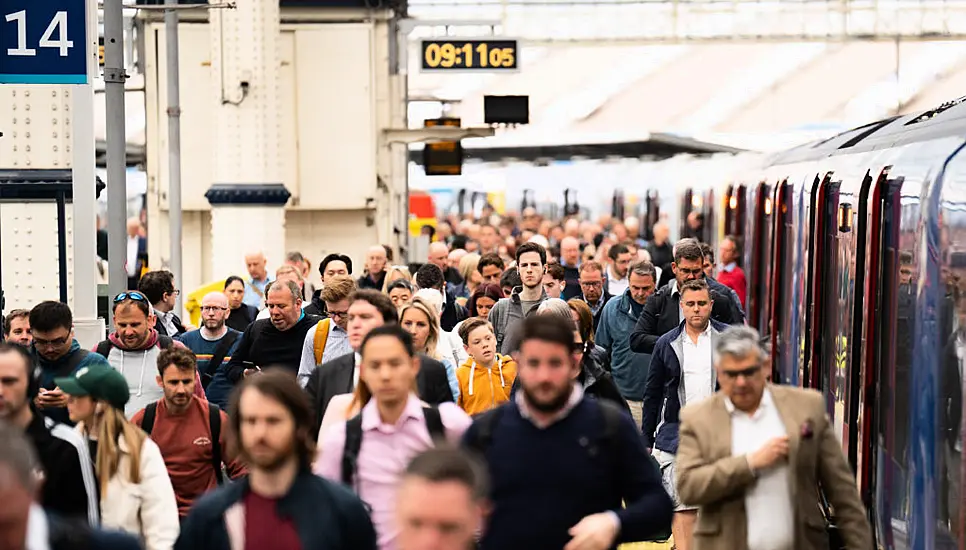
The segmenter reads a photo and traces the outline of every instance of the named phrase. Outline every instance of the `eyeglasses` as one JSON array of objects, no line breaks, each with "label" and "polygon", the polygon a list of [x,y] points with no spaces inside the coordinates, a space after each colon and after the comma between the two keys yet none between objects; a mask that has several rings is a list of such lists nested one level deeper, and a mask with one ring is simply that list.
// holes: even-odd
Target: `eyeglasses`
[{"label": "eyeglasses", "polygon": [[116,304],[123,301],[128,299],[142,302],[149,303],[148,299],[141,293],[136,291],[131,291],[129,292],[123,292],[119,294],[114,297],[113,302]]},{"label": "eyeglasses", "polygon": [[579,285],[586,287],[593,288],[602,286],[602,281],[580,281]]},{"label": "eyeglasses", "polygon": [[46,340],[34,337],[33,338],[33,342],[36,347],[59,347],[64,345],[71,340],[71,336],[69,333],[68,335],[58,338],[50,340]]},{"label": "eyeglasses", "polygon": [[176,289],[170,292],[167,292],[167,294],[171,294],[176,296],[180,295],[181,291],[178,289]]},{"label": "eyeglasses", "polygon": [[337,318],[344,319],[348,316],[348,311],[327,311],[328,316],[333,319]]},{"label": "eyeglasses", "polygon": [[229,308],[217,306],[202,306],[200,311],[225,311],[229,309]]},{"label": "eyeglasses", "polygon": [[722,370],[722,373],[730,379],[735,380],[740,377],[749,378],[753,377],[760,372],[762,366],[760,363],[756,365],[743,370],[738,371],[734,371]]}]

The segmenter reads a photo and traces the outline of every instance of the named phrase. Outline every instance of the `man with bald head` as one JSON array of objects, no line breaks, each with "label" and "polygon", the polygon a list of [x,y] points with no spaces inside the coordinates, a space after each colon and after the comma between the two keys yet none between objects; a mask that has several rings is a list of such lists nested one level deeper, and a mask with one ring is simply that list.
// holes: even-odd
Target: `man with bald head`
[{"label": "man with bald head", "polygon": [[[565,300],[581,296],[580,283],[579,285],[580,274],[580,244],[577,238],[572,236],[565,236],[560,243],[560,264],[564,269],[564,279],[566,282],[561,298]],[[569,220],[577,224],[576,220]]]},{"label": "man with bald head", "polygon": [[141,234],[141,224],[139,218],[132,217],[127,220],[127,235],[126,268],[128,279],[128,289],[136,289],[142,272],[147,265],[147,245],[146,240]]},{"label": "man with bald head", "polygon": [[451,283],[454,281],[462,281],[458,269],[451,266],[449,258],[450,254],[448,246],[441,242],[435,242],[430,244],[428,258],[428,263],[434,264],[442,270],[445,282]]},{"label": "man with bald head", "polygon": [[246,267],[250,277],[246,284],[245,295],[242,302],[260,310],[264,308],[265,303],[265,288],[272,281],[267,269],[267,260],[263,252],[258,251],[246,254],[245,259]]},{"label": "man with bald head", "polygon": [[376,245],[369,248],[367,252],[365,266],[366,273],[358,279],[358,288],[367,288],[382,291],[386,274],[386,266],[388,261],[386,249],[381,245]]},{"label": "man with bald head", "polygon": [[215,291],[205,295],[201,303],[201,328],[187,332],[176,338],[196,355],[198,369],[208,400],[226,411],[229,394],[233,387],[227,377],[227,366],[232,354],[238,346],[242,333],[227,326],[226,322],[230,312],[228,300],[224,293]]}]

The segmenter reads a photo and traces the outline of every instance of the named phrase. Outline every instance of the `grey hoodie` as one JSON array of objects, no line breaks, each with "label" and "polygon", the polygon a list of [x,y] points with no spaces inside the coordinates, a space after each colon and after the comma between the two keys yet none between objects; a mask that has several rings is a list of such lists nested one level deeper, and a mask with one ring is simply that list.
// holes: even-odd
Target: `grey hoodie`
[{"label": "grey hoodie", "polygon": [[[493,325],[496,338],[497,349],[500,354],[509,355],[516,350],[520,338],[506,338],[510,333],[516,330],[519,323],[525,316],[520,295],[523,287],[515,287],[509,298],[504,298],[497,302],[488,314],[488,321]],[[539,300],[534,307],[538,306],[549,297],[544,290]]]}]

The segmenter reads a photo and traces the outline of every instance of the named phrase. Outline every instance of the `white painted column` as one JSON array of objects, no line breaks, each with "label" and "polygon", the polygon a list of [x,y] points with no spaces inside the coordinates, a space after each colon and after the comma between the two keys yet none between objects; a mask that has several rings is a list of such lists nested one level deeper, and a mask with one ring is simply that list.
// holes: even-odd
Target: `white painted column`
[{"label": "white painted column", "polygon": [[88,84],[76,86],[72,97],[73,154],[72,167],[73,195],[73,263],[68,265],[72,266],[74,290],[72,308],[74,318],[75,336],[83,348],[90,349],[105,337],[105,321],[97,316],[96,220],[96,159],[93,81],[98,72],[98,55],[97,6],[92,1],[87,8],[87,62]]},{"label": "white painted column", "polygon": [[285,253],[284,206],[290,195],[282,184],[282,168],[280,156],[279,54],[278,49],[280,28],[278,3],[261,0],[237,0],[235,10],[217,9],[211,11],[212,71],[212,95],[215,123],[212,143],[214,159],[212,187],[206,195],[212,206],[212,256],[213,275],[217,278],[231,274],[244,274],[244,256],[248,251],[262,250],[268,258],[270,269],[281,264]]}]

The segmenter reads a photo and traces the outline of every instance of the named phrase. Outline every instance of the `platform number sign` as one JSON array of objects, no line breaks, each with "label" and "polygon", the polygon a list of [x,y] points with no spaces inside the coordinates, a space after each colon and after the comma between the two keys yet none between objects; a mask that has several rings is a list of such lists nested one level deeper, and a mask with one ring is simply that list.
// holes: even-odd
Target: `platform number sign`
[{"label": "platform number sign", "polygon": [[87,84],[87,60],[86,13],[85,0],[0,0],[0,80],[0,84]]}]

